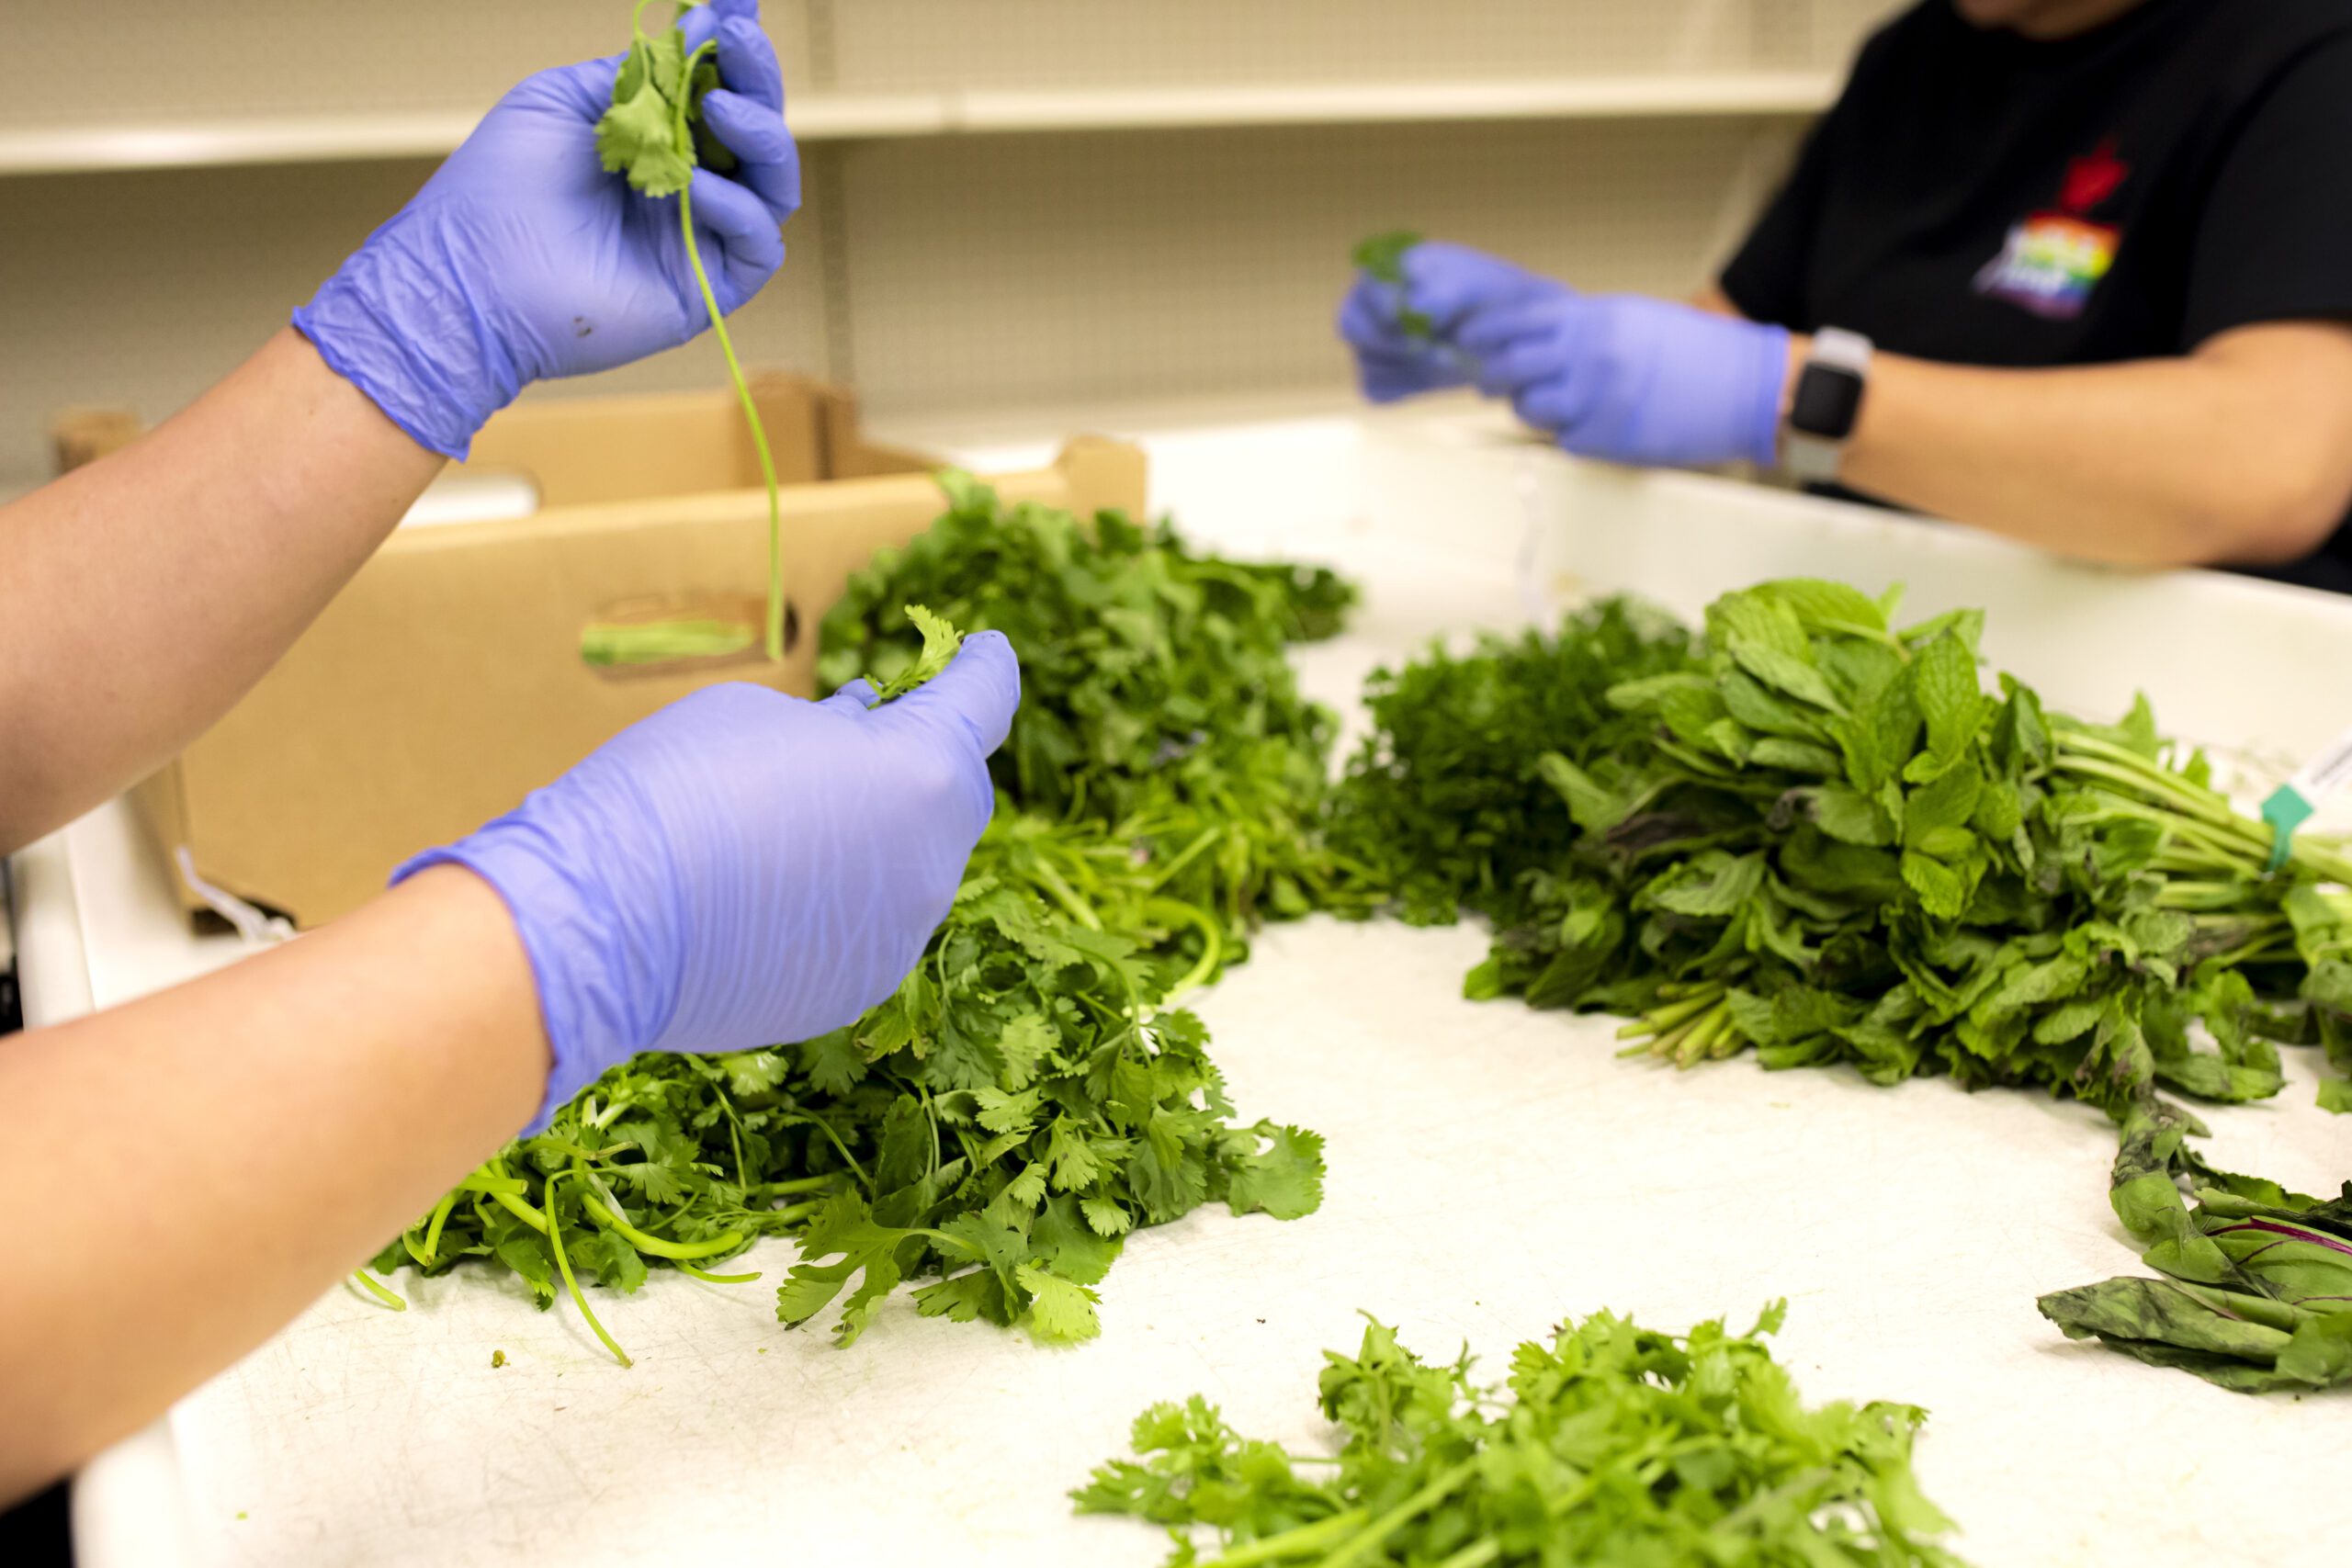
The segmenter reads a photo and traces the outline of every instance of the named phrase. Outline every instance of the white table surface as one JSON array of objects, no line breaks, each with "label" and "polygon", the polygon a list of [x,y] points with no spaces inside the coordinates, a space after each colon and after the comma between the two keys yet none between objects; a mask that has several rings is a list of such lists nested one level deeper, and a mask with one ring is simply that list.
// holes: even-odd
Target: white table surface
[{"label": "white table surface", "polygon": [[[608,1562],[1148,1565],[1162,1554],[1155,1530],[1070,1517],[1063,1493],[1125,1446],[1126,1422],[1149,1401],[1204,1392],[1245,1429],[1310,1446],[1318,1352],[1354,1343],[1359,1308],[1397,1324],[1423,1351],[1500,1356],[1561,1317],[1611,1305],[1664,1327],[1792,1298],[1783,1350],[1809,1397],[1905,1398],[1932,1410],[1918,1468],[1979,1564],[2341,1563],[2352,1517],[2352,1397],[2253,1401],[2062,1339],[2033,1311],[2034,1295],[2135,1267],[2104,1200],[2112,1132],[2081,1108],[1926,1082],[1876,1090],[1842,1073],[1761,1074],[1746,1062],[1680,1075],[1614,1059],[1611,1022],[1459,999],[1480,935],[1315,920],[1266,932],[1250,962],[1199,1000],[1242,1115],[1297,1120],[1326,1134],[1330,1172],[1323,1211],[1293,1225],[1208,1211],[1135,1238],[1102,1288],[1102,1337],[1055,1351],[991,1329],[918,1321],[901,1296],[853,1349],[775,1325],[770,1287],[792,1249],[764,1243],[761,1285],[714,1288],[669,1273],[598,1308],[639,1364],[612,1365],[568,1308],[536,1314],[514,1290],[472,1276],[395,1280],[413,1306],[397,1316],[342,1290],[85,1472],[76,1489],[76,1536],[85,1564],[495,1562],[555,1552]],[[1300,655],[1309,688],[1349,709],[1365,671],[1444,629],[1514,624],[1569,593],[1635,586],[1688,613],[1722,589],[1787,571],[1911,581],[1920,614],[1965,602],[1992,609],[1994,658],[2086,711],[2114,708],[2144,683],[2167,725],[2271,768],[2352,721],[2352,605],[2203,576],[2148,580],[2069,570],[1955,533],[1700,479],[1621,475],[1503,444],[1487,420],[1306,415],[1239,426],[1129,426],[1153,450],[1156,495],[1204,543],[1338,559],[1369,586],[1352,633]],[[109,806],[19,858],[19,934],[33,1022],[114,1004],[238,956],[234,942],[190,939],[125,810]],[[2306,1062],[2277,1103],[2215,1112],[2214,1158],[2310,1189],[2352,1174],[2352,1123],[2316,1111]],[[890,431],[984,468],[1027,461],[1052,442],[946,428]]]}]

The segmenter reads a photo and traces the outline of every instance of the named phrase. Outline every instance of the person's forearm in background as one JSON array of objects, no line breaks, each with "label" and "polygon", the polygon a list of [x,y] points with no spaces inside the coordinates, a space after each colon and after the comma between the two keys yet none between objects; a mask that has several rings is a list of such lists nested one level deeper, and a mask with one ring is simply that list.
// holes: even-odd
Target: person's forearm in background
[{"label": "person's forearm in background", "polygon": [[22,846],[139,779],[217,720],[290,645],[385,537],[446,460],[409,438],[289,327],[190,407],[134,444],[0,509],[0,853]]},{"label": "person's forearm in background", "polygon": [[39,1108],[11,1136],[11,1153],[40,1188],[0,1295],[0,1507],[57,1478],[273,1331],[407,1224],[523,1125],[544,1089],[550,1061],[526,952],[498,893],[466,870],[431,869],[345,919],[214,975],[109,1012],[9,1039],[0,1053],[0,1105]]},{"label": "person's forearm in background", "polygon": [[1950,366],[1884,354],[1876,358],[1839,480],[1875,496],[2083,559],[2140,566],[2264,565],[2294,561],[2320,547],[2352,508],[2352,328],[2299,321],[2245,328],[2218,336],[2191,356],[2097,367],[2018,370]]}]

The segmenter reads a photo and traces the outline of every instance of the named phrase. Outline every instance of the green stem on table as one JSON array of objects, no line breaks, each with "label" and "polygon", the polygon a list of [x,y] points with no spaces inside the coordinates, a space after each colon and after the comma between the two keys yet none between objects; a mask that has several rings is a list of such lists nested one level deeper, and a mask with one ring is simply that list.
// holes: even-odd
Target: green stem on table
[{"label": "green stem on table", "polygon": [[693,1278],[712,1283],[731,1285],[755,1281],[762,1277],[758,1271],[726,1274],[718,1274],[706,1271],[684,1261],[674,1261],[674,1267]]},{"label": "green stem on table", "polygon": [[[633,1366],[632,1360],[605,1329],[588,1304],[570,1265],[558,1224],[548,1224],[545,1230],[554,1259],[564,1284],[575,1305],[596,1337],[624,1368]],[[555,1189],[567,1172],[560,1172],[548,1179],[545,1198],[548,1217],[553,1217]]]},{"label": "green stem on table", "polygon": [[[765,651],[771,662],[781,662],[784,655],[784,597],[781,550],[780,486],[763,425],[702,261],[692,216],[691,192],[689,187],[680,189],[678,202],[683,241],[716,338],[721,349],[752,437],[765,488],[769,517],[769,581],[764,638]],[[686,134],[684,123],[690,94],[676,106],[676,131],[682,141]],[[687,61],[684,80],[691,82],[695,64],[705,51],[715,50],[715,44],[705,42]]]},{"label": "green stem on table", "polygon": [[1699,987],[1684,998],[1653,1010],[1626,1023],[1616,1032],[1616,1038],[1623,1040],[1640,1039],[1665,1033],[1707,1010],[1720,1000],[1723,995],[1721,987]]},{"label": "green stem on table", "polygon": [[405,1312],[407,1305],[404,1300],[375,1279],[368,1270],[363,1269],[354,1272],[351,1278],[379,1303],[395,1312]]}]

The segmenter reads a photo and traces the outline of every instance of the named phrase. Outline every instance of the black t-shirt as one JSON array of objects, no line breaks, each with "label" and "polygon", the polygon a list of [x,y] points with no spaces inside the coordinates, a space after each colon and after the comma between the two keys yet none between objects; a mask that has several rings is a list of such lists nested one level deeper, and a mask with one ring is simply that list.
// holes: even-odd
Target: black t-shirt
[{"label": "black t-shirt", "polygon": [[[2282,320],[2352,318],[2352,0],[2150,0],[2086,35],[2046,43],[1967,25],[1945,0],[1923,0],[1870,39],[1838,102],[1815,129],[1792,175],[1722,276],[1723,290],[1746,316],[1808,332],[1830,325],[1861,333],[1890,352],[1951,363],[2018,367],[2083,365],[2185,354],[2231,328]],[[2274,576],[2352,592],[2352,518],[2313,558]]]}]

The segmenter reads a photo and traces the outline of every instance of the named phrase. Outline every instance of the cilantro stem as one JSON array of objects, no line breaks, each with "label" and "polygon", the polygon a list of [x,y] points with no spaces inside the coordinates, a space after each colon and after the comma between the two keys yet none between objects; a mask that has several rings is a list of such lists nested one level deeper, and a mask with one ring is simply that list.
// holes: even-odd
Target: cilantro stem
[{"label": "cilantro stem", "polygon": [[822,1175],[759,1184],[754,1190],[763,1195],[787,1195],[832,1188],[837,1185],[837,1179],[833,1174]]},{"label": "cilantro stem", "polygon": [[[505,1191],[492,1190],[486,1194],[531,1228],[544,1235],[550,1232],[547,1216],[526,1202]],[[552,1190],[554,1179],[550,1179],[548,1186]]]},{"label": "cilantro stem", "polygon": [[[690,186],[679,189],[678,206],[683,241],[717,342],[720,346],[753,444],[765,488],[769,518],[769,583],[764,641],[766,654],[771,662],[781,662],[784,654],[780,489],[774,460],[762,421],[701,258],[692,214]],[[691,82],[695,64],[716,45],[707,41],[687,58],[684,80]],[[683,144],[685,137],[684,119],[691,95],[682,97],[675,109],[677,135]]]},{"label": "cilantro stem", "polygon": [[1454,1491],[1476,1472],[1478,1461],[1475,1454],[1438,1475],[1373,1522],[1370,1528],[1324,1561],[1321,1568],[1343,1568],[1364,1560],[1396,1529]]},{"label": "cilantro stem", "polygon": [[[570,1265],[561,1237],[560,1224],[547,1224],[544,1231],[564,1284],[575,1305],[598,1338],[624,1368],[633,1366],[632,1360],[605,1328],[589,1305]],[[548,1179],[545,1200],[549,1219],[554,1217],[554,1191],[566,1172],[560,1172]]]},{"label": "cilantro stem", "polygon": [[874,1184],[861,1164],[848,1150],[841,1138],[825,1120],[808,1112],[804,1111],[777,1117],[777,1125],[812,1125],[822,1133],[860,1184],[871,1191]]},{"label": "cilantro stem", "polygon": [[1163,1006],[1209,982],[1216,975],[1223,957],[1223,936],[1213,919],[1195,907],[1170,899],[1147,898],[1142,912],[1148,919],[1164,919],[1193,926],[1201,934],[1204,947],[1198,962],[1165,993],[1160,1001]]},{"label": "cilantro stem", "polygon": [[640,1252],[675,1261],[710,1258],[741,1248],[747,1239],[740,1233],[731,1230],[702,1242],[685,1244],[650,1235],[616,1215],[592,1193],[582,1193],[582,1205],[591,1218],[627,1240]]},{"label": "cilantro stem", "polygon": [[691,1277],[711,1283],[729,1285],[757,1281],[762,1276],[758,1270],[723,1275],[706,1271],[682,1260],[673,1260],[674,1267]]},{"label": "cilantro stem", "polygon": [[376,1280],[368,1269],[355,1270],[351,1278],[379,1303],[394,1312],[404,1312],[408,1305],[403,1299]]},{"label": "cilantro stem", "polygon": [[1437,1563],[1434,1568],[1483,1568],[1499,1556],[1503,1549],[1498,1538],[1489,1537],[1482,1540],[1475,1542]]},{"label": "cilantro stem", "polygon": [[1088,906],[1050,864],[1040,858],[1033,868],[1034,880],[1080,925],[1091,931],[1100,931],[1103,928],[1097,913]]},{"label": "cilantro stem", "polygon": [[1365,1522],[1368,1516],[1364,1508],[1357,1507],[1260,1540],[1225,1552],[1214,1559],[1212,1568],[1252,1568],[1252,1565],[1278,1562],[1320,1547],[1332,1539],[1343,1537]]},{"label": "cilantro stem", "polygon": [[1205,829],[1159,870],[1146,888],[1147,894],[1156,894],[1187,866],[1223,837],[1225,830],[1222,826],[1213,826]]},{"label": "cilantro stem", "polygon": [[447,1219],[454,1207],[458,1193],[454,1190],[444,1196],[432,1213],[423,1243],[424,1256],[423,1260],[429,1268],[437,1258],[439,1243]]}]

